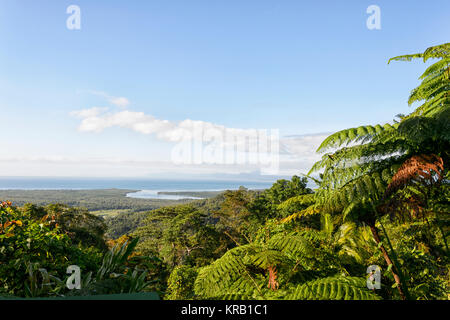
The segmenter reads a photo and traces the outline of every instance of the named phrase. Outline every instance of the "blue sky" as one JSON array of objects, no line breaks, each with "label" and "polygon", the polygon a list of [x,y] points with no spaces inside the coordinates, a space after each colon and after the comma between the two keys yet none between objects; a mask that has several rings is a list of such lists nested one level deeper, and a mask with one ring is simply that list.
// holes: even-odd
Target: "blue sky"
[{"label": "blue sky", "polygon": [[[111,114],[127,111],[176,124],[188,119],[239,129],[279,129],[280,137],[300,135],[289,142],[294,145],[284,174],[303,171],[316,159],[312,151],[324,134],[349,127],[391,121],[395,114],[410,112],[406,98],[426,66],[421,62],[387,64],[388,57],[422,51],[431,46],[449,41],[450,21],[450,1],[297,1],[239,0],[217,1],[64,0],[0,0],[0,108],[3,119],[0,132],[4,152],[0,157],[0,176],[54,175],[61,176],[137,176],[251,172],[254,168],[239,166],[222,168],[204,165],[183,167],[171,165],[169,157],[173,142],[119,123],[94,132],[79,130],[84,117],[75,117],[73,112],[97,107]],[[368,30],[366,8],[373,3],[381,8],[381,30]],[[81,30],[66,29],[67,7],[74,4],[81,8]]]}]

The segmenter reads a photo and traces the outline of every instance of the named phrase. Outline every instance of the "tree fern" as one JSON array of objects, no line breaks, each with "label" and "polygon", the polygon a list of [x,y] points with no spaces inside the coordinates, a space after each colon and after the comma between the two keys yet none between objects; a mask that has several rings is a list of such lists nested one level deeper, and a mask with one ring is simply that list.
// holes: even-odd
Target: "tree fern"
[{"label": "tree fern", "polygon": [[[324,213],[342,213],[344,219],[350,217],[359,222],[365,222],[370,226],[376,240],[380,242],[375,222],[379,215],[385,213],[381,209],[387,197],[385,191],[389,186],[393,186],[392,179],[405,183],[407,181],[395,177],[406,175],[397,170],[408,170],[410,163],[415,156],[427,157],[434,154],[442,159],[443,164],[439,168],[439,172],[448,167],[450,144],[449,109],[450,71],[449,65],[450,57],[450,43],[428,48],[424,53],[396,57],[389,60],[408,61],[421,57],[425,63],[430,58],[439,59],[421,75],[421,84],[411,92],[407,103],[421,102],[422,104],[410,114],[402,117],[400,122],[392,124],[359,127],[340,131],[327,138],[316,151],[321,152],[327,151],[320,161],[316,162],[308,174],[323,170],[321,187],[316,191],[314,208]],[[408,297],[407,291],[403,292],[403,284],[393,270],[401,296]],[[388,264],[392,262],[382,244],[381,249]],[[409,200],[416,199],[410,195]],[[399,189],[390,187],[389,190]]]}]

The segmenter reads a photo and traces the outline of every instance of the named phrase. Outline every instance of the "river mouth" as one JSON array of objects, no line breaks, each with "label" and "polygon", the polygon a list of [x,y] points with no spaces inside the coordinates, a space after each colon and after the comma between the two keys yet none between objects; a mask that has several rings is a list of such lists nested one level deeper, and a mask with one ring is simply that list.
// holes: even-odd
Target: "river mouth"
[{"label": "river mouth", "polygon": [[172,200],[199,200],[207,198],[203,197],[195,196],[191,195],[192,191],[173,191],[151,190],[142,190],[137,192],[127,193],[126,196],[131,198],[148,199]]}]

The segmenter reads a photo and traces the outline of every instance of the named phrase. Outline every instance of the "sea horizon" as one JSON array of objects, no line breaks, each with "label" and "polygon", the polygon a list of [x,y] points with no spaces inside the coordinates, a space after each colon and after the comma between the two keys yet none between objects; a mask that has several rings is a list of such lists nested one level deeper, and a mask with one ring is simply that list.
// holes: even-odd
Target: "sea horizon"
[{"label": "sea horizon", "polygon": [[186,191],[210,191],[233,190],[237,189],[242,186],[251,189],[264,189],[271,186],[276,180],[272,181],[258,181],[242,179],[237,180],[217,179],[204,179],[200,180],[192,179],[182,179],[140,178],[95,178],[89,177],[85,178],[73,177],[0,177],[0,190],[79,190],[112,189],[125,189],[147,191],[156,191],[160,192],[167,191],[181,192]]}]

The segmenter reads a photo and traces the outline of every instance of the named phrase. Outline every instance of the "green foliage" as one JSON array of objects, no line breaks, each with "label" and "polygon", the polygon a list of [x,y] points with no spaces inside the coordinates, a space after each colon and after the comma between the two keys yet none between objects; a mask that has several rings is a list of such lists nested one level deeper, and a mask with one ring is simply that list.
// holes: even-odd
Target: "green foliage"
[{"label": "green foliage", "polygon": [[307,178],[304,177],[302,178],[294,175],[290,181],[282,179],[274,183],[271,188],[267,189],[264,193],[267,198],[272,204],[277,205],[293,197],[305,194],[309,194],[312,193],[312,190],[306,187],[307,182]]},{"label": "green foliage", "polygon": [[189,266],[181,265],[174,268],[169,277],[167,283],[168,283],[167,294],[164,299],[173,300],[181,300],[192,299],[194,296],[194,282],[197,276],[197,270]]},{"label": "green foliage", "polygon": [[[288,225],[278,224],[274,221],[269,221],[266,225],[260,229],[254,242],[231,249],[220,258],[210,265],[200,269],[195,284],[195,292],[200,298],[219,299],[232,297],[237,298],[262,299],[283,299],[289,296],[293,297],[297,287],[314,279],[347,273],[347,268],[356,262],[352,257],[356,252],[360,252],[363,248],[357,248],[358,243],[349,241],[351,231],[344,233],[339,231],[335,233],[333,226],[324,226],[323,230],[306,229],[304,228],[299,231],[292,230]],[[371,295],[355,293],[354,298],[358,299],[371,298]],[[366,272],[361,267],[358,272]]]},{"label": "green foliage", "polygon": [[367,290],[365,278],[345,277],[328,277],[307,282],[298,286],[289,293],[285,298],[288,300],[378,300],[381,298],[369,290]]},{"label": "green foliage", "polygon": [[402,61],[409,61],[413,59],[422,58],[424,63],[429,59],[438,59],[438,61],[431,65],[421,76],[422,83],[411,92],[408,102],[410,105],[416,102],[423,102],[410,116],[416,116],[421,115],[426,116],[435,114],[444,110],[448,109],[450,102],[450,98],[448,94],[450,87],[450,43],[444,44],[428,48],[425,52],[411,55],[407,55],[391,58],[389,62],[393,60]]},{"label": "green foliage", "polygon": [[447,294],[449,291],[450,276],[448,271],[449,257],[447,252],[440,241],[440,233],[434,217],[428,217],[426,221],[420,221],[397,224],[391,224],[389,230],[389,236],[393,243],[401,267],[404,271],[407,284],[413,299],[427,300],[434,299],[447,299]]},{"label": "green foliage", "polygon": [[[422,83],[413,90],[409,98],[409,103],[422,102],[420,106],[409,115],[400,117],[400,121],[393,124],[360,127],[343,130],[330,136],[321,145],[317,151],[327,152],[313,167],[309,173],[323,169],[321,185],[315,195],[314,209],[324,213],[330,213],[340,216],[344,221],[348,220],[369,225],[375,238],[383,252],[388,265],[394,264],[391,269],[396,278],[396,285],[402,298],[411,298],[407,289],[407,278],[401,270],[401,263],[386,232],[383,233],[392,254],[392,262],[379,236],[375,226],[376,220],[387,213],[402,219],[406,216],[415,217],[420,212],[423,216],[430,205],[430,196],[442,181],[445,185],[449,180],[442,180],[442,176],[448,171],[449,152],[450,148],[449,123],[450,113],[448,95],[450,87],[450,74],[448,60],[450,58],[449,43],[427,49],[424,53],[398,57],[390,60],[409,60],[422,57],[425,62],[432,57],[440,60],[429,67],[421,77]],[[442,236],[446,244],[446,235]]]},{"label": "green foliage", "polygon": [[107,226],[107,236],[114,239],[121,237],[121,236],[129,234],[135,231],[138,227],[142,226],[143,223],[148,216],[149,212],[125,212],[119,214],[115,216],[105,217],[105,223]]},{"label": "green foliage", "polygon": [[100,268],[97,273],[96,278],[97,281],[103,280],[106,276],[112,273],[117,271],[121,266],[123,266],[126,261],[133,251],[137,244],[138,239],[133,239],[129,244],[125,243],[120,248],[118,244],[108,251],[104,255],[102,264]]},{"label": "green foliage", "polygon": [[[244,193],[228,196],[227,215],[235,219],[235,230],[244,223],[249,223],[253,211],[260,223],[253,223],[250,234],[244,235],[246,241],[229,251],[209,266],[200,269],[195,285],[195,293],[202,298],[338,299],[377,299],[381,297],[367,290],[363,276],[368,265],[386,263],[384,278],[395,284],[382,290],[381,295],[393,298],[439,299],[444,297],[448,278],[448,223],[444,213],[449,211],[448,176],[450,117],[448,92],[450,88],[449,43],[427,49],[424,53],[393,58],[392,60],[410,60],[414,58],[439,59],[421,75],[422,84],[411,92],[409,103],[423,102],[416,110],[392,124],[365,126],[343,130],[330,136],[321,145],[317,151],[325,153],[309,172],[322,171],[318,189],[311,195],[306,190],[293,192],[287,180],[279,181],[270,189],[253,199],[246,199]],[[422,233],[417,230],[408,236],[413,224],[409,221],[400,238],[396,233],[388,235],[404,217],[415,218],[418,212],[426,221],[426,238],[417,239]],[[381,239],[377,226],[387,212],[394,221],[381,224],[384,239]],[[320,216],[320,229],[310,221],[305,224],[305,218]],[[269,218],[282,218],[284,229]],[[398,294],[390,289],[398,288]],[[343,277],[342,274],[357,275]]]},{"label": "green foliage", "polygon": [[179,205],[181,206],[167,207],[156,210],[150,213],[143,226],[137,229],[133,234],[133,236],[142,238],[137,248],[144,254],[155,254],[160,257],[168,264],[169,268],[173,268],[178,265],[184,264],[191,265],[203,265],[217,257],[217,250],[221,250],[219,242],[220,238],[216,231],[208,222],[207,216],[192,206],[188,205]]},{"label": "green foliage", "polygon": [[25,262],[28,278],[24,284],[24,291],[25,297],[31,297],[31,298],[48,295],[52,295],[59,292],[61,290],[61,286],[55,287],[57,288],[52,288],[52,279],[59,279],[51,275],[50,276],[45,268],[41,268],[38,262],[33,263]]},{"label": "green foliage", "polygon": [[[216,227],[221,233],[226,234],[235,245],[239,245],[249,242],[251,236],[254,232],[254,225],[262,222],[264,218],[265,210],[261,210],[254,205],[252,209],[257,213],[253,215],[249,207],[254,200],[258,201],[262,198],[257,199],[258,195],[243,188],[238,189],[240,190],[233,191],[229,190],[224,193],[224,199],[220,206],[219,210],[213,213],[213,217],[218,219]],[[265,202],[262,203],[256,202],[265,208]]]},{"label": "green foliage", "polygon": [[[306,187],[307,179],[293,176],[291,180],[282,179],[277,181],[268,189],[261,192],[250,191],[242,188],[236,191],[227,191],[223,194],[224,199],[219,209],[214,212],[214,216],[220,218],[216,225],[219,231],[224,233],[236,244],[243,244],[251,242],[259,227],[265,223],[268,219],[283,217],[306,207],[307,202],[287,200],[294,197],[311,194],[312,190]],[[287,203],[281,204],[286,201]]]},{"label": "green foliage", "polygon": [[378,205],[384,201],[384,192],[392,177],[406,160],[417,154],[437,155],[443,158],[445,165],[448,163],[450,146],[450,129],[448,120],[450,116],[449,104],[447,98],[450,87],[449,67],[447,63],[441,62],[449,59],[448,52],[449,44],[427,49],[424,54],[398,57],[393,60],[407,60],[417,57],[422,57],[425,61],[430,58],[437,58],[442,59],[428,69],[421,78],[424,79],[421,85],[414,90],[410,98],[410,102],[419,101],[425,101],[423,105],[419,107],[407,117],[403,117],[399,123],[373,126],[365,126],[343,130],[332,135],[325,140],[317,150],[321,152],[337,149],[324,155],[321,160],[314,165],[310,172],[323,170],[323,186],[316,194],[316,201],[322,210],[329,212],[344,212],[345,216],[351,214],[360,216],[360,220],[371,221],[375,218],[367,207],[374,203]]},{"label": "green foliage", "polygon": [[[21,209],[14,208],[9,203],[3,202],[0,207],[0,285],[2,294],[30,297],[70,295],[84,295],[139,292],[145,290],[153,285],[156,277],[149,281],[149,274],[156,261],[151,261],[150,257],[145,258],[132,255],[136,246],[138,239],[116,245],[102,255],[102,251],[98,247],[98,242],[90,241],[97,236],[103,240],[102,244],[106,247],[102,237],[104,230],[102,221],[83,210],[59,205],[45,207],[37,207],[29,205]],[[69,265],[78,265],[82,271],[82,289],[69,291],[66,287],[67,278],[66,269]]]},{"label": "green foliage", "polygon": [[47,292],[34,285],[35,280],[42,279],[47,282],[48,278],[42,270],[52,270],[48,274],[57,277],[63,276],[68,265],[75,264],[87,269],[98,263],[99,252],[95,250],[86,252],[79,247],[73,245],[69,237],[56,224],[56,220],[50,220],[45,217],[38,220],[32,217],[28,213],[11,206],[4,201],[0,207],[0,286],[5,291],[11,294],[21,296],[26,294],[31,295]]},{"label": "green foliage", "polygon": [[27,203],[21,209],[25,215],[29,216],[33,219],[51,218],[59,227],[63,233],[67,234],[74,244],[80,244],[86,247],[92,246],[102,250],[106,250],[106,245],[104,237],[106,226],[103,219],[89,213],[88,209],[78,208],[74,208],[61,204],[51,204],[44,207],[40,207],[33,204]]}]

